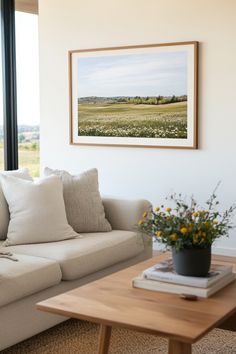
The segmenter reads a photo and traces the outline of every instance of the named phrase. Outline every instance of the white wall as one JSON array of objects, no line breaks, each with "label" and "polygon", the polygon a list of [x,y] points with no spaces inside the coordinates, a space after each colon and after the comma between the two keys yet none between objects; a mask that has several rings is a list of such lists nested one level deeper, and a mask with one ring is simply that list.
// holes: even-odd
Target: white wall
[{"label": "white wall", "polygon": [[[145,197],[158,206],[171,190],[188,194],[194,193],[200,202],[204,201],[220,179],[222,183],[218,194],[224,208],[236,201],[236,67],[236,20],[236,0],[150,0],[146,1],[140,0],[39,0],[40,13],[39,18],[40,53],[41,109],[41,167],[48,166],[67,169],[74,173],[97,166],[100,177],[100,189],[103,194],[131,198]],[[200,41],[199,110],[199,127],[200,146],[199,150],[175,150],[114,147],[82,147],[69,145],[69,112],[67,51],[73,49],[91,48],[195,40]],[[229,239],[221,240],[218,245],[227,253],[236,253],[236,229]]]}]

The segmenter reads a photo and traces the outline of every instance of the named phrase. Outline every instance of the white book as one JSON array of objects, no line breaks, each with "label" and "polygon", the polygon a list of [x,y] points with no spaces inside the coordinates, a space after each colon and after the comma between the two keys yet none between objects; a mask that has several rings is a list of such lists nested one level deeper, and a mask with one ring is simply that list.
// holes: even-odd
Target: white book
[{"label": "white book", "polygon": [[162,262],[157,264],[143,271],[143,277],[146,277],[147,279],[165,282],[176,284],[191,286],[193,287],[206,288],[210,287],[232,272],[232,266],[216,265],[218,264],[212,265],[209,273],[207,277],[201,277],[185,276],[175,273],[171,259]]},{"label": "white book", "polygon": [[143,277],[142,275],[133,279],[132,283],[134,288],[140,288],[159,292],[163,292],[177,294],[181,294],[194,295],[200,297],[207,298],[226,286],[227,285],[235,280],[235,273],[230,273],[220,281],[215,284],[207,289],[181,285],[168,283],[164,282],[150,280]]}]

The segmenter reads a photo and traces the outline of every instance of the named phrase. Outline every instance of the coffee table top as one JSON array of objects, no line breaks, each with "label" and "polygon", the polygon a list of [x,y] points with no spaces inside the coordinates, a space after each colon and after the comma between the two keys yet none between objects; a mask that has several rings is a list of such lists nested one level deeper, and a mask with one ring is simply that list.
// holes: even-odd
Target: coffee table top
[{"label": "coffee table top", "polygon": [[[37,308],[44,311],[107,325],[124,327],[144,332],[152,333],[188,343],[193,343],[199,339],[210,330],[218,325],[236,312],[236,281],[235,281],[209,298],[196,301],[187,301],[182,299],[177,295],[132,288],[132,279],[142,272],[146,268],[168,257],[168,254],[163,254],[113,274],[101,279],[41,302],[37,304]],[[228,263],[234,264],[234,269],[236,272],[236,262],[234,258],[229,259]],[[215,257],[217,263],[223,264],[227,263],[220,258]]]}]

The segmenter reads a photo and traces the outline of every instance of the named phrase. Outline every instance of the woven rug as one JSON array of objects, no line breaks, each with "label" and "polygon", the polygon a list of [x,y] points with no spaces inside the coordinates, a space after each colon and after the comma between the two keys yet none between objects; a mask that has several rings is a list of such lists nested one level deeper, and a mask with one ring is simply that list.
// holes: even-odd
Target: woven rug
[{"label": "woven rug", "polygon": [[[99,328],[97,325],[88,322],[75,320],[71,319],[59,325],[29,339],[6,350],[0,352],[2,354],[97,354],[97,347]],[[109,354],[163,354],[167,353],[167,340],[153,335],[149,335],[125,329],[120,329],[114,328],[112,334]],[[236,354],[236,333],[219,329],[215,329],[193,346],[193,354]]]}]

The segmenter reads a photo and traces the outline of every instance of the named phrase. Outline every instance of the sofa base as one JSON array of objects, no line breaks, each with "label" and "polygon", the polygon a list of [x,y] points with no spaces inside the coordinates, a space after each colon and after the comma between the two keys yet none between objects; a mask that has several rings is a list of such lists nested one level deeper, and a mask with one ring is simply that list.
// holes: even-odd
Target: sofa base
[{"label": "sofa base", "polygon": [[42,291],[0,308],[0,350],[2,350],[37,334],[66,320],[67,318],[61,316],[50,314],[36,310],[35,304],[40,301],[83,285],[87,283],[98,279],[149,258],[152,256],[150,247],[147,252],[143,252],[135,257],[126,261],[119,263],[90,275],[74,281],[63,281],[58,285],[54,286]]}]

